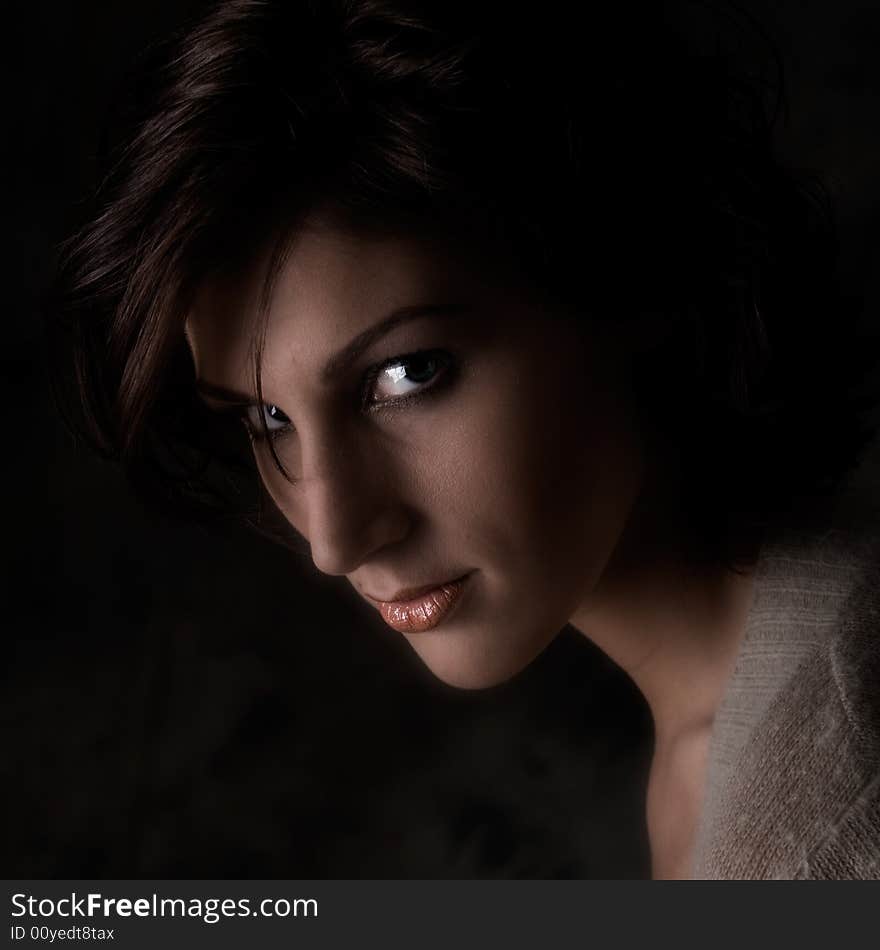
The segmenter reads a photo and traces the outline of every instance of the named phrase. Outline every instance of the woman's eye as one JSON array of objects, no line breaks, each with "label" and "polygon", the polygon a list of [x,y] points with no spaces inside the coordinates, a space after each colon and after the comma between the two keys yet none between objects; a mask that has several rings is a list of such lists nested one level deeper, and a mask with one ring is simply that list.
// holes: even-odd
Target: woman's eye
[{"label": "woman's eye", "polygon": [[373,376],[369,389],[368,402],[375,403],[390,401],[430,387],[443,375],[452,360],[445,354],[433,351],[429,351],[394,358],[381,365]]},{"label": "woman's eye", "polygon": [[[367,386],[367,403],[374,404],[396,401],[432,388],[449,373],[454,359],[450,355],[439,351],[425,351],[392,358],[380,366],[369,375]],[[284,434],[291,426],[291,419],[276,404],[248,405],[242,413],[242,419],[251,436],[258,440],[265,436],[274,437]]]},{"label": "woman's eye", "polygon": [[259,436],[266,430],[270,435],[279,432],[284,429],[290,424],[290,420],[279,407],[273,404],[264,404],[260,406],[256,405],[250,406],[246,409],[245,420],[246,424],[251,433]]}]

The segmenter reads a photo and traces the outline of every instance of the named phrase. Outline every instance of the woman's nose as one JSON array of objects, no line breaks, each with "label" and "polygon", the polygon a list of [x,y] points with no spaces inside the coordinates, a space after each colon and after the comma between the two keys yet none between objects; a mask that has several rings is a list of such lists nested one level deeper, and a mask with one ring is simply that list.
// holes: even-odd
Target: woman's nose
[{"label": "woman's nose", "polygon": [[308,537],[313,562],[321,572],[331,575],[346,575],[351,573],[373,554],[390,544],[402,540],[409,528],[409,520],[402,501],[393,486],[394,481],[379,458],[368,458],[351,443],[344,445],[337,441],[312,454],[310,462],[305,460],[302,486]]}]

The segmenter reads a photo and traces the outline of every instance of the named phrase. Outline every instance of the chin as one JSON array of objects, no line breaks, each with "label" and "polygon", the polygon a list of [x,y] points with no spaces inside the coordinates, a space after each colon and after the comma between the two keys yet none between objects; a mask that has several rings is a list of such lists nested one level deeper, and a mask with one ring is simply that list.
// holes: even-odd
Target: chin
[{"label": "chin", "polygon": [[457,636],[450,631],[444,633],[439,630],[405,636],[408,642],[430,672],[443,683],[451,687],[464,690],[477,690],[486,689],[503,684],[522,672],[552,641],[560,631],[555,629],[549,636],[532,640],[527,644],[522,644],[520,650],[513,650],[510,641],[487,643]]}]

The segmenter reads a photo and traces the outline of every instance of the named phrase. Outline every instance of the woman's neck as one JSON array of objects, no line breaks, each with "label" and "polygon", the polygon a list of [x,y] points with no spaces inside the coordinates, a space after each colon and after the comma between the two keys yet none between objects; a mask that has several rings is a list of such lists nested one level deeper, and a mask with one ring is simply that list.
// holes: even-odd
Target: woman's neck
[{"label": "woman's neck", "polygon": [[638,557],[616,557],[597,587],[569,621],[595,643],[631,677],[647,701],[654,721],[654,747],[647,791],[646,814],[653,879],[689,878],[704,793],[711,732],[745,631],[754,593],[754,568],[738,574],[721,567],[691,567],[686,560],[668,555],[647,557],[643,546]]},{"label": "woman's neck", "polygon": [[657,742],[671,742],[694,731],[710,728],[732,671],[750,611],[753,595],[754,566],[736,573],[720,565],[694,565],[683,555],[684,544],[666,517],[652,521],[639,517],[632,522],[639,530],[627,533],[596,587],[570,618],[570,623],[590,639],[631,677],[646,699],[653,717]]}]

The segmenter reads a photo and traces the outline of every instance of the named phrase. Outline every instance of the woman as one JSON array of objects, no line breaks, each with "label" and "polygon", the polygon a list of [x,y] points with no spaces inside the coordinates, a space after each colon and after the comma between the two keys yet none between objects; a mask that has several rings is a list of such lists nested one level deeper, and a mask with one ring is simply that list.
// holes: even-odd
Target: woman
[{"label": "woman", "polygon": [[[650,705],[656,738],[646,805],[654,877],[870,877],[880,872],[877,704],[869,685],[877,667],[876,532],[830,529],[836,489],[862,457],[871,429],[856,410],[868,350],[856,350],[834,277],[833,238],[822,196],[775,160],[763,87],[685,39],[679,9],[655,3],[595,14],[583,32],[553,3],[540,22],[494,3],[236,0],[219,4],[149,63],[99,192],[95,217],[67,248],[54,307],[59,391],[99,449],[122,460],[138,486],[167,503],[241,513],[271,533],[301,539],[319,572],[345,577],[441,680],[466,689],[490,686],[516,675],[570,622],[628,672]],[[246,492],[255,467],[260,498]]]}]

